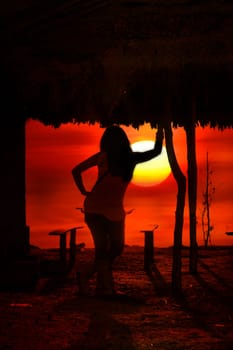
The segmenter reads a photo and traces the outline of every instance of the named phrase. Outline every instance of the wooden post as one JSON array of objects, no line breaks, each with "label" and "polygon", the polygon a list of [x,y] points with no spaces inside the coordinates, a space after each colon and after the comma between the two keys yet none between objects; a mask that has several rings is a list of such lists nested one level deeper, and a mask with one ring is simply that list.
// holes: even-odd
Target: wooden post
[{"label": "wooden post", "polygon": [[153,230],[149,231],[144,231],[145,236],[144,239],[144,270],[147,271],[149,270],[151,266],[154,262],[154,243]]},{"label": "wooden post", "polygon": [[60,260],[65,263],[66,261],[66,233],[64,233],[60,235]]},{"label": "wooden post", "polygon": [[149,271],[150,270],[152,265],[154,262],[154,231],[158,226],[159,225],[155,225],[152,229],[148,230],[148,229],[139,231],[144,233],[144,269],[145,271]]},{"label": "wooden post", "polygon": [[[26,224],[26,201],[25,162],[25,123],[24,118],[16,114],[11,115],[11,106],[7,104],[7,109],[2,111],[4,118],[1,124],[0,156],[1,164],[0,180],[2,185],[1,188],[0,205],[1,209],[0,214],[1,221],[0,242],[0,259],[4,259],[13,261],[18,258],[20,259],[28,257],[30,252],[29,235],[29,228]],[[15,103],[13,95],[12,96],[12,103],[14,106]],[[6,102],[2,96],[1,102]]]},{"label": "wooden post", "polygon": [[73,264],[75,260],[76,254],[76,227],[70,230],[70,263]]}]

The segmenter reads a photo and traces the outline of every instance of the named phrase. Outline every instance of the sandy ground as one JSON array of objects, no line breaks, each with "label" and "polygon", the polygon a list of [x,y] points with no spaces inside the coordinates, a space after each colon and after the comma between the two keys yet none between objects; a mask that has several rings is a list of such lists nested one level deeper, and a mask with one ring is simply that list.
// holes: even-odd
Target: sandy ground
[{"label": "sandy ground", "polygon": [[[188,271],[188,251],[184,250],[182,259],[183,265],[182,285],[184,293],[184,299],[179,301],[171,296],[171,270],[172,262],[171,249],[155,249],[155,263],[151,274],[147,274],[143,269],[143,248],[133,247],[127,247],[115,265],[114,274],[116,288],[127,295],[127,298],[111,301],[97,299],[94,295],[95,280],[91,280],[90,297],[81,297],[77,295],[77,290],[75,276],[76,267],[71,270],[69,274],[64,275],[54,274],[47,279],[42,279],[34,291],[0,291],[0,350],[61,350],[96,349],[103,350],[107,349],[128,350],[150,349],[229,350],[233,348],[233,248],[201,250],[200,255],[197,276],[191,276]],[[76,265],[93,258],[93,250],[85,248],[83,252],[78,253]]]}]

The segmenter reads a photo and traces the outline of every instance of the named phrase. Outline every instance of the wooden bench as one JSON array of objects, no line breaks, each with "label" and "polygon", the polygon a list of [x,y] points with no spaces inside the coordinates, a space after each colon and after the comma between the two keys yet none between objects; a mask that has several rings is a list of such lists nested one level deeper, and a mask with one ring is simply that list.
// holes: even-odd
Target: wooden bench
[{"label": "wooden bench", "polygon": [[[60,260],[65,263],[66,262],[67,244],[67,234],[70,234],[69,250],[70,256],[70,263],[74,263],[76,254],[76,247],[77,249],[76,242],[76,233],[77,229],[80,229],[84,227],[82,226],[77,226],[67,229],[57,229],[48,233],[48,235],[53,236],[58,236],[59,238],[59,246]],[[81,242],[80,247],[85,245],[86,244],[82,243]]]},{"label": "wooden bench", "polygon": [[150,270],[152,265],[154,262],[154,230],[158,228],[159,225],[155,224],[150,228],[145,229],[140,231],[140,232],[144,233],[144,270],[146,271]]}]

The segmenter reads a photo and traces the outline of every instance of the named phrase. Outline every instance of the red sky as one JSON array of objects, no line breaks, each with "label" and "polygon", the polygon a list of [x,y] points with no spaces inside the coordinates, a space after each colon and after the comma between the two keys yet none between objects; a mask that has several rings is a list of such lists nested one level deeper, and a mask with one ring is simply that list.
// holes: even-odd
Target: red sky
[{"label": "red sky", "polygon": [[[84,197],[80,194],[76,188],[71,175],[71,170],[75,164],[99,150],[99,140],[104,130],[97,124],[92,126],[84,124],[76,125],[68,124],[56,129],[52,127],[47,127],[36,121],[28,121],[26,133],[27,147],[26,153],[27,223],[30,227],[31,236],[31,243],[44,248],[58,246],[57,238],[48,236],[48,232],[57,228],[84,225],[83,229],[78,232],[78,242],[85,242],[87,246],[92,246],[92,240],[89,232],[84,223],[82,214],[74,208],[82,206]],[[197,136],[198,186],[197,229],[198,243],[203,245],[201,224],[202,202],[202,196],[205,186],[205,164],[207,151],[209,156],[209,164],[212,171],[211,179],[215,190],[211,207],[211,223],[214,227],[212,234],[212,244],[233,244],[233,237],[224,235],[226,231],[233,231],[233,159],[232,155],[233,149],[233,130],[220,131],[215,129],[197,127]],[[172,245],[177,191],[176,183],[171,174],[165,181],[156,186],[142,187],[134,184],[130,184],[125,197],[125,209],[135,208],[134,212],[127,216],[126,223],[126,244],[143,244],[143,235],[140,231],[156,223],[160,226],[155,232],[155,245],[164,247]],[[183,172],[187,173],[185,132],[180,128],[174,130],[174,143],[177,157]],[[130,127],[123,127],[132,143],[140,140],[149,139],[153,140],[156,130],[146,125],[137,130]],[[183,244],[189,244],[188,229],[188,203],[186,198],[185,217],[183,239]],[[92,185],[96,173],[90,172],[85,177],[88,186]]]}]

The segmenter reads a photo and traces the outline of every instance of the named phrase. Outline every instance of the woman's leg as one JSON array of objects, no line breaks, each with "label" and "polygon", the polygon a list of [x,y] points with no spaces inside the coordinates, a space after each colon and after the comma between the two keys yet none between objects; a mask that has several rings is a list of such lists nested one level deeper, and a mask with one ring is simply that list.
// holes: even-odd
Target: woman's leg
[{"label": "woman's leg", "polygon": [[[114,261],[117,256],[121,255],[124,247],[124,221],[112,221],[107,219],[103,217],[101,226],[102,230],[101,234],[104,236],[96,245],[99,249],[97,249],[97,257],[96,261],[97,269],[97,294],[103,296],[110,296],[115,295],[114,284],[112,269],[112,265]],[[102,240],[102,244],[98,247],[98,245]],[[95,240],[98,241],[98,239]]]},{"label": "woman's leg", "polygon": [[109,258],[108,257],[109,251],[109,247],[108,230],[106,218],[104,216],[95,214],[86,214],[85,219],[85,221],[91,233],[93,239],[95,251],[95,260],[100,260]]},{"label": "woman's leg", "polygon": [[123,251],[125,242],[125,221],[123,220],[121,221],[111,221],[109,228],[109,256],[112,263],[114,262],[115,258],[121,255]]},{"label": "woman's leg", "polygon": [[97,271],[96,284],[96,293],[100,295],[108,295],[113,293],[113,281],[110,261],[109,256],[110,247],[109,234],[109,221],[104,216],[95,214],[88,214],[84,217],[93,238],[95,250],[95,258],[93,266],[93,271]]},{"label": "woman's leg", "polygon": [[85,214],[85,221],[91,233],[94,242],[95,254],[95,260],[91,263],[86,263],[79,265],[77,273],[77,280],[79,292],[79,295],[87,295],[89,287],[89,280],[94,274],[97,270],[97,263],[98,259],[102,259],[106,256],[107,252],[108,241],[106,235],[104,235],[105,230],[103,228],[103,221],[101,215],[91,214]]},{"label": "woman's leg", "polygon": [[95,265],[97,273],[96,288],[97,294],[105,296],[114,294],[114,284],[112,272],[112,264],[116,257],[121,254],[124,246],[124,222],[112,221],[100,215],[88,214],[86,217],[86,222],[91,232],[93,238],[95,249]]},{"label": "woman's leg", "polygon": [[118,256],[122,253],[124,245],[124,221],[113,221],[109,220],[102,215],[92,214],[85,214],[85,220],[87,224],[93,238],[95,250],[95,259],[94,263],[92,267],[92,272],[96,271],[97,273],[96,290],[97,294],[105,295],[114,294],[114,285],[112,273],[112,264],[117,256]]}]

